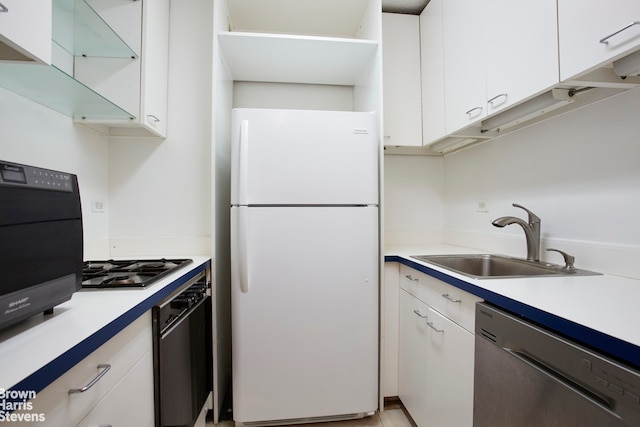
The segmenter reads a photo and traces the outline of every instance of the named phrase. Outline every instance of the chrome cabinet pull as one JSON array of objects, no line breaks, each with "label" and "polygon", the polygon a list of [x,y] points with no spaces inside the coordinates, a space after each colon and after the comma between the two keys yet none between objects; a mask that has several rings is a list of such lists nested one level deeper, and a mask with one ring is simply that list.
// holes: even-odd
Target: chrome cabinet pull
[{"label": "chrome cabinet pull", "polygon": [[438,328],[434,326],[433,322],[427,322],[427,324],[430,328],[436,332],[440,333],[444,333],[444,329],[438,329]]},{"label": "chrome cabinet pull", "polygon": [[635,21],[617,31],[599,40],[599,43],[606,44],[608,44],[608,39],[636,25],[640,25],[640,21]]},{"label": "chrome cabinet pull", "polygon": [[455,299],[451,297],[447,292],[446,294],[442,294],[442,297],[449,301],[453,303],[461,303],[462,300],[460,299]]},{"label": "chrome cabinet pull", "polygon": [[425,319],[429,318],[425,315],[420,314],[419,310],[415,309],[417,310],[413,310],[414,313],[421,318]]},{"label": "chrome cabinet pull", "polygon": [[497,103],[497,105],[501,105],[503,103],[507,101],[508,94],[506,93],[502,93],[495,96],[487,101],[493,107],[495,107],[494,102],[495,101],[500,98],[504,98],[502,102],[501,103]]},{"label": "chrome cabinet pull", "polygon": [[[469,118],[473,118],[471,117],[474,116],[478,115],[482,112],[483,108],[484,107],[479,106],[477,107],[475,107],[465,112],[465,114],[469,116]],[[470,114],[477,110],[478,112],[476,115],[472,114]]]},{"label": "chrome cabinet pull", "polygon": [[146,116],[149,120],[155,124],[159,123],[160,121],[160,120],[157,116],[150,114]]},{"label": "chrome cabinet pull", "polygon": [[418,279],[419,278],[416,278],[411,275],[405,275],[406,278],[412,281],[416,281],[417,283]]},{"label": "chrome cabinet pull", "polygon": [[81,388],[74,389],[70,389],[68,392],[69,394],[82,393],[88,390],[96,384],[111,368],[111,364],[100,364],[96,367],[100,370],[101,369],[103,370],[90,382],[85,386]]},{"label": "chrome cabinet pull", "polygon": [[6,13],[10,10],[2,3],[0,3],[0,13]]}]

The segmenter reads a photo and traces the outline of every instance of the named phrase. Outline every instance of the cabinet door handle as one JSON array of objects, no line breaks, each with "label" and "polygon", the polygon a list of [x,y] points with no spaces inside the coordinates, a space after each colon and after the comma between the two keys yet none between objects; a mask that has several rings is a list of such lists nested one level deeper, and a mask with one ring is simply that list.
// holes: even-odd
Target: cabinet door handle
[{"label": "cabinet door handle", "polygon": [[146,116],[149,120],[155,124],[159,123],[160,121],[160,120],[157,116],[150,114]]},{"label": "cabinet door handle", "polygon": [[0,13],[6,13],[10,10],[2,3],[0,3]]},{"label": "cabinet door handle", "polygon": [[[465,112],[465,114],[469,116],[469,118],[472,118],[482,113],[483,107],[479,106],[477,107],[475,107]],[[475,111],[479,111],[478,112],[477,114],[471,114]]]},{"label": "cabinet door handle", "polygon": [[640,21],[635,21],[613,33],[599,40],[599,43],[606,44],[608,44],[608,39],[636,25],[640,25]]},{"label": "cabinet door handle", "polygon": [[427,324],[430,328],[436,332],[440,333],[444,333],[445,332],[444,329],[439,329],[436,327],[435,327],[433,322],[427,322]]},{"label": "cabinet door handle", "polygon": [[416,309],[412,311],[414,312],[414,313],[421,318],[425,319],[429,318],[425,315],[420,314],[419,310]]},{"label": "cabinet door handle", "polygon": [[451,297],[447,292],[446,294],[442,294],[442,297],[449,301],[453,303],[461,303],[461,299],[455,299]]},{"label": "cabinet door handle", "polygon": [[413,281],[417,282],[418,280],[418,278],[416,278],[411,275],[405,275],[405,277],[411,281]]},{"label": "cabinet door handle", "polygon": [[[499,106],[500,105],[507,101],[508,94],[506,93],[502,93],[495,96],[487,101],[493,107]],[[500,98],[504,98],[501,103],[496,103],[494,106],[494,101],[495,101]]]},{"label": "cabinet door handle", "polygon": [[101,369],[103,370],[90,382],[82,388],[72,389],[68,391],[69,394],[82,393],[88,390],[96,384],[111,368],[111,364],[100,364],[96,367],[100,370]]}]

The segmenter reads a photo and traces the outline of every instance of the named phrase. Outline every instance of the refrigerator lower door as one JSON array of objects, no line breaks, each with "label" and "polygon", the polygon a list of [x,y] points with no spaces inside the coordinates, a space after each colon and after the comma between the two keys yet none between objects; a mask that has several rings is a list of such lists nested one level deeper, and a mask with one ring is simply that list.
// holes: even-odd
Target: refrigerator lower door
[{"label": "refrigerator lower door", "polygon": [[[232,309],[233,381],[233,404],[234,420],[239,423],[316,419],[323,417],[349,417],[377,410],[378,403],[378,207],[233,207],[232,215],[232,251],[244,249],[244,254],[233,253]],[[245,267],[247,284],[241,285],[239,277]],[[239,242],[237,228],[243,228],[243,242]]]}]

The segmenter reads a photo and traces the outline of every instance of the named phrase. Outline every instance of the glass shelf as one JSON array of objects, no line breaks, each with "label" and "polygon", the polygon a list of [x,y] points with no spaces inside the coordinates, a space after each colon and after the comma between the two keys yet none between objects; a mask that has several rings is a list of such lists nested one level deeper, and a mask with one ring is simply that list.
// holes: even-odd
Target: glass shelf
[{"label": "glass shelf", "polygon": [[73,56],[105,57],[124,58],[137,58],[138,56],[135,52],[96,12],[85,0],[53,0],[53,12],[52,39]]},{"label": "glass shelf", "polygon": [[97,93],[54,66],[26,64],[0,63],[0,86],[65,115],[76,119],[83,118],[94,120],[133,120],[135,116],[117,106]]}]

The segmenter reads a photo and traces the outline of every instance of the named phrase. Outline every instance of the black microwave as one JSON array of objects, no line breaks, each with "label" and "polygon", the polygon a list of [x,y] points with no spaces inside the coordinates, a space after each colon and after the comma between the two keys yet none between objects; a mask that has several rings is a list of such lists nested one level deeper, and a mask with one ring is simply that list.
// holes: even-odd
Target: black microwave
[{"label": "black microwave", "polygon": [[20,164],[0,161],[0,330],[38,313],[52,313],[53,307],[69,299],[81,287],[83,262],[83,233],[81,207],[77,176],[72,174]]}]

